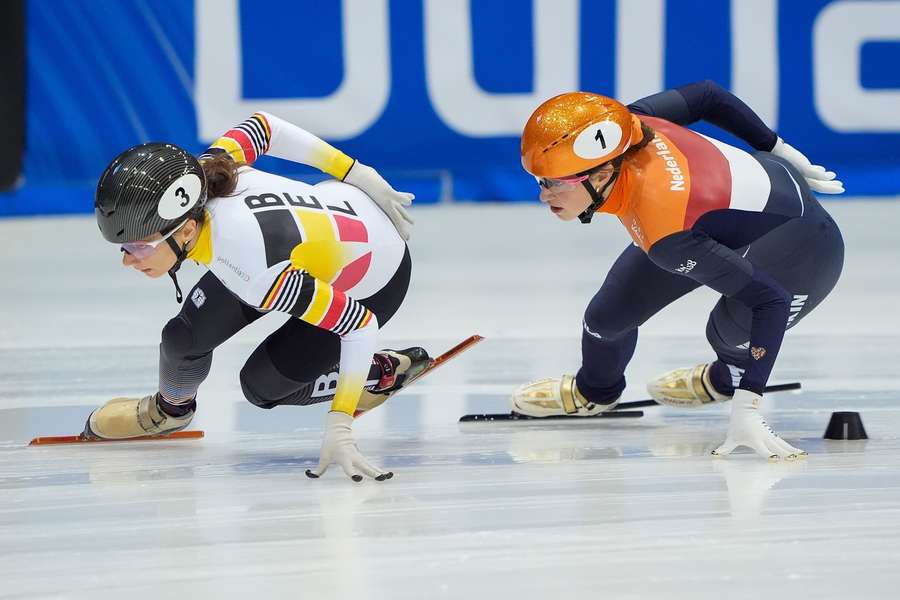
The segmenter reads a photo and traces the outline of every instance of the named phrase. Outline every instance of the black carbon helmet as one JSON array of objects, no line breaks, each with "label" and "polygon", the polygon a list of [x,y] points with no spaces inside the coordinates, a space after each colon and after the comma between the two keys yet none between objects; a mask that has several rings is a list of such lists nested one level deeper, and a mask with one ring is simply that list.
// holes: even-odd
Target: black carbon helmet
[{"label": "black carbon helmet", "polygon": [[207,182],[199,161],[189,152],[174,144],[151,142],[135,146],[119,154],[108,166],[98,182],[95,197],[95,214],[103,237],[110,242],[123,243],[141,240],[157,232],[164,234],[181,223],[188,213],[205,205],[207,197]]}]

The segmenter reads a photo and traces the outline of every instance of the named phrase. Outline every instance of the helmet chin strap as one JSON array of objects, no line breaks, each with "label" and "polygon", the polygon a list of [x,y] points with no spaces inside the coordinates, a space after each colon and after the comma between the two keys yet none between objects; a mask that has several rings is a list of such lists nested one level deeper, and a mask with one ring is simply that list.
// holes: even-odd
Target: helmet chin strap
[{"label": "helmet chin strap", "polygon": [[623,155],[611,161],[613,171],[610,177],[600,190],[596,190],[592,184],[589,177],[582,182],[583,185],[590,195],[593,201],[578,217],[581,223],[585,224],[590,223],[593,216],[606,200],[608,191],[617,179],[619,174],[621,165],[624,159]]},{"label": "helmet chin strap", "polygon": [[177,272],[187,255],[187,248],[188,242],[185,242],[184,246],[180,247],[178,245],[173,239],[174,235],[165,239],[176,256],[176,262],[168,272],[174,283],[176,292],[176,301],[180,304],[183,300],[183,295],[177,279]]}]

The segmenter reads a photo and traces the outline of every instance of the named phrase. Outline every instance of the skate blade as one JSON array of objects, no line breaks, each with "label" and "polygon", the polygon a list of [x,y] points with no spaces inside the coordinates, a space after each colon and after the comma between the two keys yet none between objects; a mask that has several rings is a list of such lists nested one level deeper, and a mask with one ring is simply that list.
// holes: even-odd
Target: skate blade
[{"label": "skate blade", "polygon": [[191,430],[187,431],[179,431],[168,434],[143,436],[120,439],[94,439],[83,437],[82,435],[62,436],[36,437],[29,442],[29,446],[70,444],[87,443],[122,442],[147,441],[160,441],[186,439],[198,439],[203,438],[205,434],[202,430]]},{"label": "skate blade", "polygon": [[469,414],[462,416],[459,420],[460,423],[467,422],[491,422],[514,421],[530,421],[539,422],[557,420],[584,421],[594,419],[608,419],[639,418],[644,416],[643,411],[619,411],[617,412],[609,411],[590,416],[557,415],[544,417],[534,417],[513,412],[508,413],[484,414]]},{"label": "skate blade", "polygon": [[[410,377],[397,389],[389,393],[392,395],[399,393],[408,388],[432,371],[485,339],[483,336],[476,334],[467,338],[458,344],[442,354],[431,359],[429,363],[420,371],[416,374]],[[355,419],[365,414],[369,411],[356,410],[353,415]]]},{"label": "skate blade", "polygon": [[473,346],[484,340],[483,336],[475,334],[467,338],[452,348],[440,355],[436,357],[415,377],[409,382],[410,384],[420,379],[432,371],[469,349]]},{"label": "skate blade", "polygon": [[[630,409],[654,406],[659,406],[659,403],[651,399],[618,403],[614,408],[609,411],[619,411],[625,409]],[[802,389],[801,382],[793,382],[789,383],[768,385],[764,389],[764,393],[771,393],[787,391],[794,391]]]}]

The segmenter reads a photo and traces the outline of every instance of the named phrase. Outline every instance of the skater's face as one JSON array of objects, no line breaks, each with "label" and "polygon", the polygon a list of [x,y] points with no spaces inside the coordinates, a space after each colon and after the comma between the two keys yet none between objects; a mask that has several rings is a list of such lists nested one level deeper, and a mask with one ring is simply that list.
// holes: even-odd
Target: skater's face
[{"label": "skater's face", "polygon": [[169,244],[165,242],[166,237],[171,237],[179,247],[184,247],[186,243],[190,249],[199,230],[196,221],[190,218],[167,236],[157,233],[137,242],[123,244],[120,248],[123,254],[122,259],[123,266],[131,267],[152,278],[157,278],[167,273],[175,264],[177,257]]},{"label": "skater's face", "polygon": [[612,165],[604,165],[587,176],[581,176],[563,179],[553,179],[543,178],[538,180],[541,186],[540,200],[549,206],[552,213],[562,220],[567,221],[574,219],[586,210],[592,203],[592,196],[585,187],[585,182],[597,189],[602,189],[613,173]]}]

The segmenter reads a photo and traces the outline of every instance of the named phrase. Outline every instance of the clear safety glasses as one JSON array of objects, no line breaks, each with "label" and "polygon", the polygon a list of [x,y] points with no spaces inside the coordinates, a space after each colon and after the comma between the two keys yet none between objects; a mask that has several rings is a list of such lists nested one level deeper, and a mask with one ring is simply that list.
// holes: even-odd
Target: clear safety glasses
[{"label": "clear safety glasses", "polygon": [[535,177],[539,185],[547,189],[557,188],[563,186],[575,186],[588,179],[589,174],[583,174],[570,177],[553,179],[555,178]]},{"label": "clear safety glasses", "polygon": [[121,244],[120,251],[135,257],[139,260],[145,259],[154,253],[159,245],[184,226],[188,221],[187,219],[171,231],[158,240],[148,242],[142,241],[128,242]]}]

